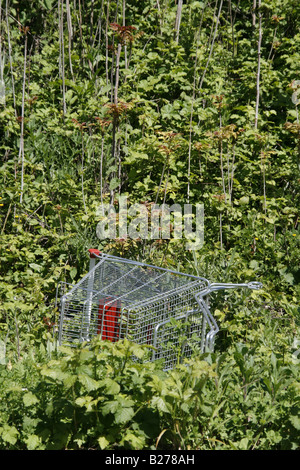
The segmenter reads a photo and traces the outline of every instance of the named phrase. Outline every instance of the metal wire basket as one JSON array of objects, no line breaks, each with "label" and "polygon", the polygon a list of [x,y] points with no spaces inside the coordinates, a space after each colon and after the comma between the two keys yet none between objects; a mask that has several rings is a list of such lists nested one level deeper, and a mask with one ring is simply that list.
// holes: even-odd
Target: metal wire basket
[{"label": "metal wire basket", "polygon": [[74,345],[79,342],[90,341],[93,336],[100,335],[101,339],[113,342],[126,338],[138,344],[147,344],[153,346],[151,360],[163,359],[165,369],[169,369],[185,357],[190,357],[193,351],[213,351],[215,337],[219,329],[206,301],[208,294],[214,291],[242,287],[259,290],[263,285],[258,282],[236,284],[226,283],[210,283],[207,279],[102,253],[97,250],[90,249],[90,270],[80,281],[67,292],[62,294],[60,301],[59,344]]}]

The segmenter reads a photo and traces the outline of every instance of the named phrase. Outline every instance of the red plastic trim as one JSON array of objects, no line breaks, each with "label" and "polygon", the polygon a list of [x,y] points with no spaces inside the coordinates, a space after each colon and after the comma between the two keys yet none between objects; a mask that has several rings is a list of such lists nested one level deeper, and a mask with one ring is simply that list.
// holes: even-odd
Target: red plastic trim
[{"label": "red plastic trim", "polygon": [[112,342],[116,342],[119,338],[118,332],[119,326],[118,320],[119,320],[121,308],[120,304],[116,299],[114,302],[113,298],[107,297],[99,300],[99,304],[98,319],[98,323],[97,334],[101,334],[101,327],[102,329],[102,340],[107,340]]},{"label": "red plastic trim", "polygon": [[90,254],[90,258],[94,258],[101,253],[98,249],[90,249],[88,250]]}]

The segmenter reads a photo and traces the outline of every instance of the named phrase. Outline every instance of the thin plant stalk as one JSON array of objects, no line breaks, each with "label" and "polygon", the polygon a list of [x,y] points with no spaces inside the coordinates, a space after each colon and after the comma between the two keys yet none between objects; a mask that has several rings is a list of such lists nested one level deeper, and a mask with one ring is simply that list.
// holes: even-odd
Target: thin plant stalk
[{"label": "thin plant stalk", "polygon": [[6,224],[10,213],[11,212],[12,204],[10,203],[5,219],[3,225],[1,232],[1,234],[3,234],[5,229]]},{"label": "thin plant stalk", "polygon": [[235,146],[233,146],[232,156],[231,169],[229,177],[229,189],[228,187],[229,193],[229,198],[230,206],[232,203],[233,185],[234,174],[235,168]]},{"label": "thin plant stalk", "polygon": [[[108,59],[108,31],[109,17],[109,13],[110,1],[108,0],[107,4],[106,15],[105,34],[106,55],[105,60],[106,82],[107,88],[109,83],[109,78]],[[108,90],[107,92],[107,97],[108,95]]]},{"label": "thin plant stalk", "polygon": [[225,199],[225,205],[227,202],[227,195],[225,183],[224,172],[223,155],[223,144],[222,139],[221,137],[219,147],[220,159],[221,175],[222,179],[222,183],[223,191]]},{"label": "thin plant stalk", "polygon": [[187,177],[188,181],[187,192],[187,203],[189,203],[190,191],[190,176],[191,158],[192,136],[192,130],[193,132],[192,126],[194,107],[196,88],[196,77],[197,69],[198,55],[199,39],[201,30],[203,14],[205,6],[203,8],[201,21],[196,40],[196,45],[197,43],[196,50],[194,68],[193,89],[192,100],[190,117],[189,130],[189,135],[188,158],[188,173]]},{"label": "thin plant stalk", "polygon": [[21,124],[20,146],[19,149],[19,162],[21,158],[21,181],[20,200],[20,204],[22,204],[23,200],[24,178],[24,162],[25,158],[24,151],[24,125],[25,103],[25,96],[26,78],[27,56],[27,40],[28,42],[27,30],[25,29],[24,59],[23,77],[22,98]]},{"label": "thin plant stalk", "polygon": [[87,213],[86,205],[85,201],[84,186],[84,151],[84,143],[83,130],[82,133],[82,160],[81,177],[82,195],[84,208],[86,215]]},{"label": "thin plant stalk", "polygon": [[255,27],[256,23],[256,0],[253,0],[252,18],[252,26]]},{"label": "thin plant stalk", "polygon": [[16,338],[17,348],[17,352],[18,360],[20,360],[20,338],[18,324],[17,318],[15,313],[14,315],[15,324],[16,330]]},{"label": "thin plant stalk", "polygon": [[159,193],[162,183],[163,180],[166,167],[169,163],[169,157],[167,156],[165,161],[164,164],[161,176],[159,185],[156,196],[155,203],[156,204],[157,204],[158,196],[159,198]]},{"label": "thin plant stalk", "polygon": [[217,19],[215,27],[213,39],[211,45],[209,54],[204,71],[199,84],[199,87],[201,90],[203,83],[208,67],[211,57],[215,41],[217,33],[219,22],[223,4],[223,0],[220,1],[220,2]]},{"label": "thin plant stalk", "polygon": [[261,155],[261,163],[263,179],[263,192],[264,210],[266,216],[266,180],[265,169],[266,155],[262,150]]},{"label": "thin plant stalk", "polygon": [[103,166],[104,148],[104,136],[102,132],[101,141],[101,146],[100,165],[100,191],[101,205],[103,213],[104,216],[103,196]]},{"label": "thin plant stalk", "polygon": [[179,40],[180,22],[181,24],[182,8],[183,0],[178,0],[176,16],[175,25],[175,41],[178,45]]},{"label": "thin plant stalk", "polygon": [[220,217],[219,215],[220,223],[220,245],[222,251],[223,248],[223,241],[222,226],[222,214],[220,211]]},{"label": "thin plant stalk", "polygon": [[73,82],[74,80],[74,76],[73,71],[71,54],[72,50],[73,30],[72,25],[72,21],[70,7],[69,0],[66,0],[67,23],[68,29],[68,38],[69,36],[68,45],[69,61],[70,71],[72,78]]},{"label": "thin plant stalk", "polygon": [[0,0],[0,104],[5,106],[5,87],[3,74],[5,62],[5,57],[2,53],[2,0]]},{"label": "thin plant stalk", "polygon": [[261,0],[258,0],[259,16],[259,30],[258,49],[257,53],[258,57],[258,63],[256,81],[256,100],[255,113],[255,117],[254,128],[257,129],[258,125],[258,114],[259,108],[260,86],[260,80],[261,58],[261,54],[262,32],[262,16],[260,8],[261,6]]},{"label": "thin plant stalk", "polygon": [[[123,0],[123,6],[122,4],[123,9],[122,13],[123,19],[123,27],[127,26],[126,25],[126,0]],[[124,47],[124,51],[125,69],[129,68],[128,67],[127,58],[127,47],[126,42],[125,40]]]},{"label": "thin plant stalk", "polygon": [[120,42],[118,45],[116,59],[115,78],[114,97],[114,103],[117,107],[118,102],[118,98],[119,80],[120,60],[121,50],[122,46]]},{"label": "thin plant stalk", "polygon": [[12,51],[10,37],[10,30],[8,18],[8,0],[6,0],[6,15],[7,35],[8,49],[10,66],[11,77],[12,89],[14,108],[15,115],[17,118],[16,101],[15,92],[14,77],[13,72],[12,55]]},{"label": "thin plant stalk", "polygon": [[60,1],[60,6],[61,10],[59,27],[60,31],[60,46],[61,58],[60,62],[61,66],[62,88],[63,100],[63,116],[65,116],[67,112],[66,105],[66,100],[65,96],[66,92],[65,85],[65,66],[64,45],[64,39],[63,22],[64,8],[63,10],[64,3],[63,5],[63,0]]}]

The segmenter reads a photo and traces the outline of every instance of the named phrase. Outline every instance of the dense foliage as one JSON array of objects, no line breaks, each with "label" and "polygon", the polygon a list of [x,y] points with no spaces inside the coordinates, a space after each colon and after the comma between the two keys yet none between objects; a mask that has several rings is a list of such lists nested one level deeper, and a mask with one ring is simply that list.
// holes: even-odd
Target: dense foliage
[{"label": "dense foliage", "polygon": [[[135,2],[128,0],[36,0],[29,2],[10,0],[0,1],[0,112],[1,180],[0,203],[0,377],[0,448],[56,449],[70,448],[277,449],[300,449],[299,362],[300,326],[299,317],[299,237],[300,127],[299,121],[300,5],[298,0],[202,0],[152,0]],[[57,310],[54,305],[58,281],[75,283],[87,269],[87,249],[93,247],[139,260],[196,273],[214,281],[235,282],[260,279],[264,289],[253,293],[239,292],[211,299],[220,330],[214,355],[207,354],[172,372],[162,372],[159,364],[132,362],[132,353],[141,358],[148,351],[127,342],[113,345],[96,342],[90,349],[56,351]],[[204,204],[205,245],[197,251],[186,251],[184,240],[122,239],[98,240],[96,232],[101,202],[118,205],[119,195],[127,195],[131,203]]]}]

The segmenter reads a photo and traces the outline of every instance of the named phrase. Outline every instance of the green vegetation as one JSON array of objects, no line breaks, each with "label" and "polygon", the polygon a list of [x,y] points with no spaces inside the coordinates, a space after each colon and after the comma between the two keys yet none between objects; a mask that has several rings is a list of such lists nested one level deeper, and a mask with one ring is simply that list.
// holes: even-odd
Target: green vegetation
[{"label": "green vegetation", "polygon": [[[298,0],[202,0],[153,0],[136,2],[128,0],[36,0],[29,2],[5,0],[0,1],[0,199],[0,449],[300,449],[300,391],[299,240],[300,126],[299,121],[300,5]],[[57,350],[55,334],[58,316],[55,306],[56,286],[60,281],[76,283],[88,268],[87,249],[91,247],[133,259],[198,274],[213,281],[236,282],[259,280],[265,285],[261,291],[212,295],[211,304],[220,328],[214,354],[205,354],[170,372],[163,372],[160,365],[131,360],[132,354],[147,358],[147,348],[124,342],[109,345],[95,340],[90,349]],[[127,195],[130,203],[204,204],[205,246],[194,252],[186,250],[184,240],[98,239],[96,233],[101,202],[118,205],[119,195]]]}]

